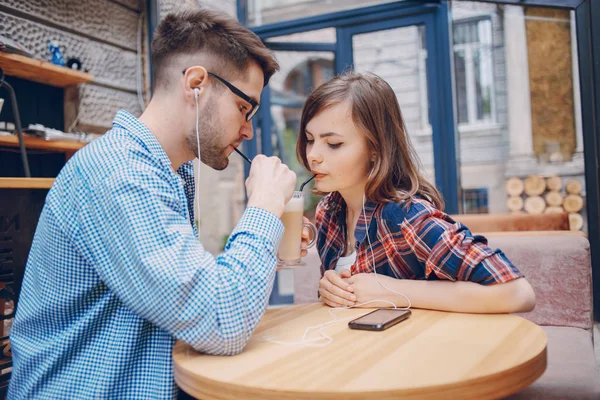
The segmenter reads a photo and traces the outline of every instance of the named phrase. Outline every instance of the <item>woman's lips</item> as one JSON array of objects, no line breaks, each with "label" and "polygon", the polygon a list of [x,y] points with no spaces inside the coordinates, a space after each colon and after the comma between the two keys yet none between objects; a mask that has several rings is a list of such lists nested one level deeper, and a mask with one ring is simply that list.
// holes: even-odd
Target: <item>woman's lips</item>
[{"label": "woman's lips", "polygon": [[327,175],[325,174],[319,173],[315,173],[315,179],[318,180],[323,178]]}]

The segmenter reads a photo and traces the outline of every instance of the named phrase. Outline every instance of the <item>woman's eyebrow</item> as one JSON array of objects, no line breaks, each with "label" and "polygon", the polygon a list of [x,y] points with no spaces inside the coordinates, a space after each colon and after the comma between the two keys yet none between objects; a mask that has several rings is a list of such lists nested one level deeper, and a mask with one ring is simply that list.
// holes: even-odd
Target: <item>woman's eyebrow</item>
[{"label": "woman's eyebrow", "polygon": [[[324,132],[326,133],[322,133],[319,135],[322,139],[323,138],[334,136],[341,136],[339,137],[343,136],[335,132]],[[312,133],[305,129],[305,131],[306,133],[312,135],[310,136],[314,136]]]}]

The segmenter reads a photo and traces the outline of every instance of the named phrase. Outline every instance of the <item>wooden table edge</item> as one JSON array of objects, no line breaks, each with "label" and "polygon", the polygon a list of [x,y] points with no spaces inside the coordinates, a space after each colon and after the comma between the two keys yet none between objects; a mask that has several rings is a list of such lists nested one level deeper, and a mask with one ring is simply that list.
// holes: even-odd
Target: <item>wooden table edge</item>
[{"label": "wooden table edge", "polygon": [[[396,399],[400,396],[404,399],[496,399],[505,397],[523,390],[534,382],[545,372],[547,365],[547,337],[543,350],[531,359],[512,368],[489,375],[458,382],[424,388],[414,388],[389,391],[335,392],[329,392],[319,391],[303,393],[265,389],[212,380],[194,375],[177,365],[173,363],[175,382],[187,393],[193,396],[200,395],[203,400],[211,399],[236,400],[241,398],[249,400],[254,399],[302,399],[333,400],[342,398],[352,400],[372,398],[377,400],[384,399]],[[178,347],[188,345],[182,342],[177,342],[173,350],[173,355]],[[507,385],[507,380],[513,381],[513,385]],[[195,384],[188,384],[189,380]]]}]

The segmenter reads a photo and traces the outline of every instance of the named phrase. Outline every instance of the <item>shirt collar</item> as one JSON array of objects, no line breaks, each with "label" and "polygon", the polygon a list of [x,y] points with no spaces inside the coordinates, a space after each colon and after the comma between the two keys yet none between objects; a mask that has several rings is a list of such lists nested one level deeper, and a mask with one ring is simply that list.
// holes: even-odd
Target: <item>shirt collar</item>
[{"label": "shirt collar", "polygon": [[172,164],[166,153],[152,132],[137,118],[125,110],[119,110],[117,113],[113,121],[113,127],[120,127],[126,130],[145,145],[151,153],[159,159],[168,169],[172,171]]},{"label": "shirt collar", "polygon": [[[359,245],[365,240],[367,231],[366,227],[370,227],[374,215],[380,203],[370,201],[366,201],[364,207],[364,212],[361,211],[354,234],[356,240]],[[341,224],[346,225],[346,204],[343,198],[339,192],[333,192],[328,195],[328,208],[332,216],[335,216]]]}]

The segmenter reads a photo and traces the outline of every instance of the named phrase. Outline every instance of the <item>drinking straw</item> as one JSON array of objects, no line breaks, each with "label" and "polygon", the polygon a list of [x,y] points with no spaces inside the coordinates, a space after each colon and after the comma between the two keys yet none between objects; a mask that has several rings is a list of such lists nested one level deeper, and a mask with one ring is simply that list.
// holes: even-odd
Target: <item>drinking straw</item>
[{"label": "drinking straw", "polygon": [[245,160],[251,165],[252,161],[240,151],[236,148],[234,148],[234,151],[237,153]]},{"label": "drinking straw", "polygon": [[302,191],[305,185],[307,184],[314,179],[316,175],[314,175],[312,176],[301,185],[299,191]]}]

